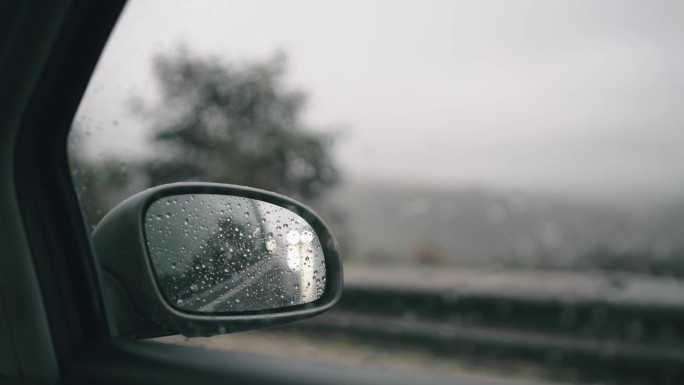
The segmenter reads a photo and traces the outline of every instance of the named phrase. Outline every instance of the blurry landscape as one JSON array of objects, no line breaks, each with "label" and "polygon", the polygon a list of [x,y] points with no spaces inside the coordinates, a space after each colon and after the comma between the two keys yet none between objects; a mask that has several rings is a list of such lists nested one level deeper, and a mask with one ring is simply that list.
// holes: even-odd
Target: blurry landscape
[{"label": "blurry landscape", "polygon": [[684,377],[684,173],[681,97],[681,5],[664,2],[529,2],[363,2],[240,2],[158,3],[132,0],[104,54],[75,119],[68,143],[73,180],[90,231],[112,207],[135,193],[159,184],[180,181],[217,182],[253,186],[290,196],[312,207],[328,222],[338,240],[345,267],[345,293],[336,309],[305,322],[265,331],[192,339],[174,336],[159,341],[340,363],[457,374],[480,374],[573,382],[629,384],[681,384]]},{"label": "blurry landscape", "polygon": [[282,82],[287,61],[283,53],[263,62],[226,63],[215,58],[195,56],[182,47],[173,54],[156,56],[154,70],[162,97],[155,105],[137,98],[130,101],[132,113],[149,126],[150,138],[148,157],[141,159],[84,156],[92,151],[88,129],[76,124],[70,137],[70,152],[74,179],[88,226],[92,229],[106,212],[133,193],[159,184],[180,181],[199,181],[239,184],[271,190],[303,201],[318,210],[337,234],[346,264],[411,266],[434,265],[470,268],[596,271],[675,277],[684,277],[684,201],[668,200],[647,205],[586,199],[550,193],[462,186],[447,187],[414,182],[364,181],[346,177],[333,160],[334,136],[308,129],[300,118],[307,97],[302,91],[288,89]]},{"label": "blurry landscape", "polygon": [[678,277],[684,277],[684,201],[645,210],[621,204],[605,204],[549,194],[475,188],[445,189],[397,184],[348,184],[334,191],[331,200],[342,205],[347,216],[352,241],[346,254],[349,262],[367,264],[440,265],[487,268],[495,270],[526,269],[619,272]]}]

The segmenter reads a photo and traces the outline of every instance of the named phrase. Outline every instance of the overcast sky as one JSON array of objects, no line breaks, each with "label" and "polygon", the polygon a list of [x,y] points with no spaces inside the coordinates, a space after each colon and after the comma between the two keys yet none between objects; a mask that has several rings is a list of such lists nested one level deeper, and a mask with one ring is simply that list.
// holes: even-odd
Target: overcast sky
[{"label": "overcast sky", "polygon": [[112,36],[76,119],[82,122],[98,152],[132,154],[140,153],[145,127],[131,116],[126,101],[133,96],[154,97],[150,60],[153,55],[170,51],[184,43],[192,52],[234,60],[268,58],[281,49],[289,55],[287,82],[311,95],[305,119],[313,127],[344,128],[334,155],[348,179],[415,181],[446,185],[479,185],[560,191],[588,195],[672,196],[684,192],[684,1],[663,1],[385,1],[193,1],[131,0]]}]

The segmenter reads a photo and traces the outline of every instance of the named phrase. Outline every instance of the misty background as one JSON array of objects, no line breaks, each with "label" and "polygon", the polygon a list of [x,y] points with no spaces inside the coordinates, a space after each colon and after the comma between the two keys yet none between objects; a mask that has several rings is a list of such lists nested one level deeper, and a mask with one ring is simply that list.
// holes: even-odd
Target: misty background
[{"label": "misty background", "polygon": [[[684,276],[684,152],[680,149],[684,135],[684,102],[683,4],[669,1],[522,2],[392,1],[351,2],[209,1],[187,2],[138,0],[129,3],[105,50],[75,118],[69,148],[76,187],[91,228],[111,207],[132,194],[157,183],[196,179],[260,186],[292,195],[319,209],[338,235],[346,263],[386,265],[444,265],[469,267],[599,270],[670,276]],[[250,179],[250,175],[231,174],[229,164],[245,157],[239,151],[226,155],[222,147],[204,153],[211,164],[227,165],[208,176],[204,166],[180,175],[169,149],[158,148],[160,132],[172,132],[184,120],[172,115],[197,101],[196,95],[181,93],[199,84],[230,84],[228,96],[242,84],[256,84],[281,99],[300,94],[303,100],[291,113],[292,127],[276,127],[277,134],[320,143],[318,155],[291,161],[295,168],[335,171],[309,180],[306,173],[269,185],[275,178]],[[182,55],[197,72],[199,81],[176,89],[180,97],[169,99],[168,85],[181,84],[177,77],[161,77],[158,63],[165,59],[182,74]],[[221,121],[220,127],[253,127],[240,136],[231,131],[227,145],[256,132],[268,132],[278,119],[262,119],[259,114],[249,125]],[[268,158],[277,151],[269,147],[249,160],[263,165],[263,175],[279,175],[275,166],[287,161]],[[277,68],[270,79],[250,78],[251,68]],[[233,106],[234,99],[218,97],[196,108]],[[203,164],[186,160],[184,166]]]}]

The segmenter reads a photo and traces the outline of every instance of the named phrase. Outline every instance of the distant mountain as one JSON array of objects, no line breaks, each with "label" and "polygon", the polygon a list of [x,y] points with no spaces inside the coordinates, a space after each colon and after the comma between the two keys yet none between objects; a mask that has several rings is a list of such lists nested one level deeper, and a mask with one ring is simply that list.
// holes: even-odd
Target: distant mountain
[{"label": "distant mountain", "polygon": [[628,206],[576,200],[559,196],[469,188],[453,189],[405,186],[399,184],[357,183],[338,188],[329,198],[344,212],[347,234],[342,250],[350,260],[368,263],[414,263],[418,261],[462,265],[492,265],[558,268],[573,268],[593,261],[586,261],[597,253],[610,258],[665,259],[682,258],[678,251],[684,250],[684,210],[679,207],[665,207],[642,210],[632,209]]}]

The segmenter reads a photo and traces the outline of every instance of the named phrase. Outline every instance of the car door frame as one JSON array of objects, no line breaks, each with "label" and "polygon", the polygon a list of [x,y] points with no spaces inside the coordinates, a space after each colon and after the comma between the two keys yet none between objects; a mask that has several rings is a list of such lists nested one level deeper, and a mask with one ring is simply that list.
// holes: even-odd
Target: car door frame
[{"label": "car door frame", "polygon": [[123,1],[97,2],[63,0],[49,2],[4,0],[0,5],[3,22],[0,32],[0,117],[2,152],[0,159],[0,210],[4,231],[0,232],[0,242],[5,246],[0,264],[0,327],[7,341],[0,349],[1,375],[5,378],[52,381],[59,378],[71,353],[86,341],[107,339],[107,326],[94,263],[83,221],[70,177],[64,144],[74,112],[106,40],[123,6]]}]

